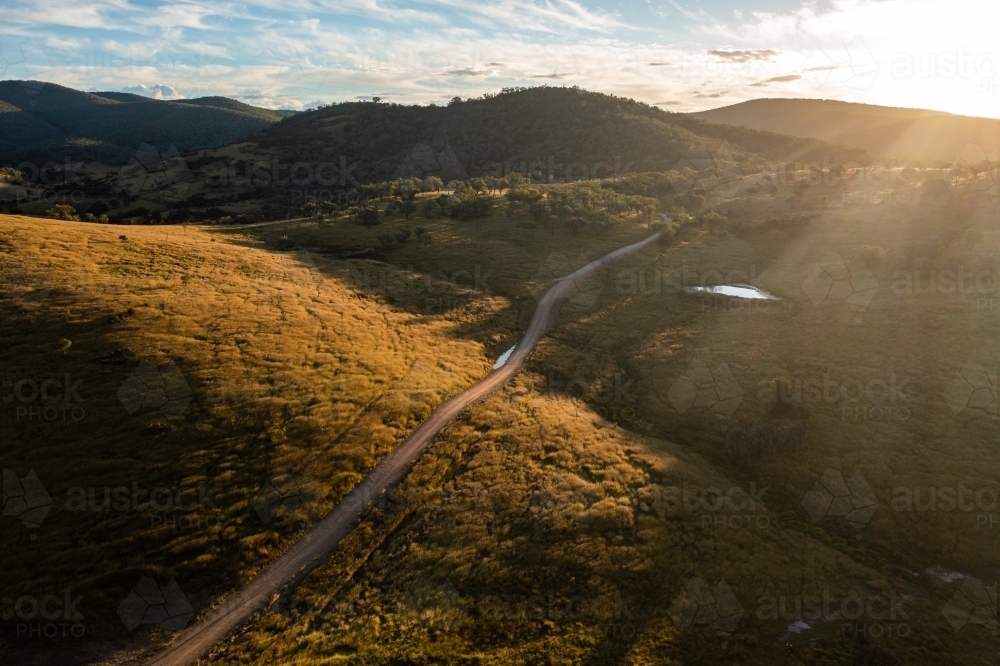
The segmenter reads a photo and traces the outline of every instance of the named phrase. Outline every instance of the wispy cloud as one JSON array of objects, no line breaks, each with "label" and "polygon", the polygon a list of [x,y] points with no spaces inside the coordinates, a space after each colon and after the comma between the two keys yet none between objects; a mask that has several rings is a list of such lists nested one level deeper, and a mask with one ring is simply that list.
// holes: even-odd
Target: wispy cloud
[{"label": "wispy cloud", "polygon": [[717,49],[708,51],[709,54],[729,62],[742,63],[761,60],[765,61],[773,59],[779,52],[772,49],[740,50],[721,50]]}]

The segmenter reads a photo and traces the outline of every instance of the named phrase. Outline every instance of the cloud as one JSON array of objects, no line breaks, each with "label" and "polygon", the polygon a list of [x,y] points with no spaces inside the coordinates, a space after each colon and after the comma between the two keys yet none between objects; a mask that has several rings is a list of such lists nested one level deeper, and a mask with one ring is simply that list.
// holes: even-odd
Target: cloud
[{"label": "cloud", "polygon": [[533,75],[529,78],[538,79],[564,79],[569,77],[574,74],[568,73],[553,73],[551,74],[545,74]]},{"label": "cloud", "polygon": [[782,82],[788,82],[798,80],[802,78],[801,75],[793,74],[789,75],[784,75],[773,77],[750,85],[753,87],[761,87],[765,86],[769,83]]},{"label": "cloud", "polygon": [[680,105],[683,103],[679,101],[672,100],[670,101],[665,101],[657,102],[653,103],[653,106],[669,106]]},{"label": "cloud", "polygon": [[765,61],[770,60],[779,54],[779,51],[771,49],[757,49],[753,50],[709,50],[708,54],[718,57],[728,62],[745,63],[755,61]]},{"label": "cloud", "polygon": [[709,99],[713,99],[722,97],[729,93],[728,89],[720,92],[710,93],[705,93],[697,92],[693,94],[693,97],[698,98]]},{"label": "cloud", "polygon": [[656,67],[657,66],[669,66],[673,64],[669,62],[649,62],[648,65]]},{"label": "cloud", "polygon": [[445,74],[450,76],[465,77],[475,77],[488,75],[493,73],[492,70],[469,68],[460,68],[456,69],[445,70]]},{"label": "cloud", "polygon": [[120,91],[122,92],[135,94],[159,100],[172,100],[183,99],[186,97],[171,86],[163,84],[148,86],[144,84],[137,84],[139,85],[121,87]]}]

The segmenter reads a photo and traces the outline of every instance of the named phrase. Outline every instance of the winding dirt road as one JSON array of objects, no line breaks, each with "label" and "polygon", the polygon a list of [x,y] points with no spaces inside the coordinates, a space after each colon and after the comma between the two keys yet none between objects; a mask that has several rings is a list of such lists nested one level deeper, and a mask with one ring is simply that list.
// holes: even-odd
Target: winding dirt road
[{"label": "winding dirt road", "polygon": [[658,232],[641,241],[621,248],[559,279],[542,297],[525,334],[505,364],[465,391],[442,404],[397,448],[387,455],[343,501],[276,559],[260,571],[255,578],[214,607],[197,622],[182,632],[166,650],[148,662],[148,666],[180,666],[194,663],[217,643],[255,612],[265,607],[279,593],[298,582],[314,569],[328,560],[340,542],[357,522],[373,500],[402,480],[416,460],[431,443],[438,432],[465,409],[506,385],[522,367],[542,335],[555,324],[559,301],[569,298],[577,289],[577,282],[602,265],[644,247],[656,239]]}]

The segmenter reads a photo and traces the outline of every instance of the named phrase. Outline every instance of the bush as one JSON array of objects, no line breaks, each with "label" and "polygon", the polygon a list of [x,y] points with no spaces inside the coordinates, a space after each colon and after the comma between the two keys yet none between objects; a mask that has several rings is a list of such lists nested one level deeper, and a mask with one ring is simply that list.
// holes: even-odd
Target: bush
[{"label": "bush", "polygon": [[703,208],[706,203],[706,199],[702,194],[689,193],[681,196],[675,197],[673,205],[694,211]]},{"label": "bush", "polygon": [[12,182],[16,183],[21,181],[23,177],[22,173],[14,168],[5,167],[0,169],[0,182]]},{"label": "bush", "polygon": [[710,211],[702,217],[701,222],[703,226],[707,227],[710,232],[714,234],[720,234],[724,232],[727,224],[728,218],[714,211]]},{"label": "bush", "polygon": [[80,219],[75,209],[71,206],[67,204],[57,204],[47,211],[47,215],[52,218],[63,220],[77,221]]},{"label": "bush", "polygon": [[532,219],[537,222],[541,217],[546,216],[548,212],[548,208],[544,201],[533,201],[529,206],[529,213]]},{"label": "bush", "polygon": [[491,198],[483,197],[473,197],[471,198],[454,200],[450,207],[449,214],[453,219],[465,221],[488,216],[492,208],[493,203]]},{"label": "bush", "polygon": [[375,208],[362,208],[357,211],[357,219],[360,225],[371,227],[379,225],[381,221]]},{"label": "bush", "polygon": [[424,217],[429,219],[434,216],[437,211],[439,207],[435,199],[427,199],[421,206],[421,212],[424,216]]},{"label": "bush", "polygon": [[674,243],[679,227],[675,224],[671,224],[669,225],[662,225],[660,232],[660,236],[657,241],[658,244],[665,247],[669,247]]},{"label": "bush", "polygon": [[397,241],[396,236],[391,232],[386,231],[382,233],[378,236],[378,239],[383,248],[388,250],[396,245]]}]

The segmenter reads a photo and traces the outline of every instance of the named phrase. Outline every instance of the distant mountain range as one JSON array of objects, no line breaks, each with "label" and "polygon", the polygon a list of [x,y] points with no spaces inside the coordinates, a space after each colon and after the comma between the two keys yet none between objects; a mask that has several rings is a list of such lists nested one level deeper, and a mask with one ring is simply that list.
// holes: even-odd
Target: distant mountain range
[{"label": "distant mountain range", "polygon": [[689,115],[708,121],[817,139],[867,149],[874,154],[935,162],[953,163],[964,153],[977,152],[976,146],[988,155],[1000,144],[1000,120],[956,115],[935,111],[888,107],[828,100],[800,99],[759,99]]},{"label": "distant mountain range", "polygon": [[295,112],[263,109],[222,97],[208,97],[170,101],[155,100],[129,93],[113,92],[86,93],[54,84],[35,81],[0,80],[0,162],[12,165],[23,161],[48,162],[97,160],[113,164],[126,162],[142,144],[153,145],[163,152],[173,146],[179,151],[210,148],[238,141],[287,117]]}]

